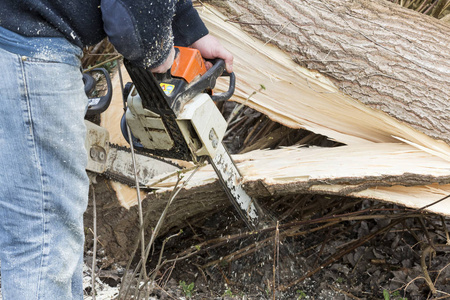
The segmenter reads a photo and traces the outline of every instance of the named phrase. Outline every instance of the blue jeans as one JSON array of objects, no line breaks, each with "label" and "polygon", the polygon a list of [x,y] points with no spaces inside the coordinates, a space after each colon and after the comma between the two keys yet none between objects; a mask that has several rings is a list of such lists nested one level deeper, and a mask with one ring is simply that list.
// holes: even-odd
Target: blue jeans
[{"label": "blue jeans", "polygon": [[84,235],[83,214],[87,206],[89,182],[85,170],[87,155],[84,146],[85,134],[84,115],[87,102],[79,66],[47,60],[24,57],[0,48],[0,250],[2,290],[3,300],[83,299],[82,276]]}]

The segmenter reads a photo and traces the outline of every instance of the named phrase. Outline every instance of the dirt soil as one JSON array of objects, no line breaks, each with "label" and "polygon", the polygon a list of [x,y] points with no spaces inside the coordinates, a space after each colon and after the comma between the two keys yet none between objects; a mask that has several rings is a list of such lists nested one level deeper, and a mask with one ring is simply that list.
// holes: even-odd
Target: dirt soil
[{"label": "dirt soil", "polygon": [[[271,228],[250,234],[231,208],[206,219],[200,224],[191,224],[173,236],[159,239],[147,270],[154,269],[161,255],[162,266],[157,273],[155,287],[151,299],[180,299],[189,295],[191,299],[441,299],[450,298],[450,246],[446,246],[450,221],[434,215],[422,214],[389,205],[354,199],[321,196],[301,195],[289,202],[284,199],[281,203],[275,199],[266,199],[266,207],[271,207],[273,215],[279,217],[289,210],[289,216]],[[119,286],[124,276],[124,268],[117,267],[99,271],[99,278],[111,286]],[[436,290],[432,295],[432,287],[424,280],[427,271]],[[291,205],[303,204],[292,212]],[[99,250],[99,267],[103,259]],[[421,256],[425,259],[422,265]]]}]

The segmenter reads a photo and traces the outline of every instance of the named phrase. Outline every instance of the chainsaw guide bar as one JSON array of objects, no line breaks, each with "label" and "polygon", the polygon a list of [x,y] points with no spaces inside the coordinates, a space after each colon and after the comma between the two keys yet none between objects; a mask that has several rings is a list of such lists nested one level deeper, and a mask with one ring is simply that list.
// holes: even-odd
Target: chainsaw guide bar
[{"label": "chainsaw guide bar", "polygon": [[[136,186],[134,171],[133,166],[130,159],[131,155],[131,149],[127,147],[116,145],[118,144],[109,144],[110,147],[107,161],[108,169],[102,174],[107,178],[132,187]],[[140,188],[148,188],[148,184],[151,179],[161,174],[178,171],[182,168],[172,161],[168,160],[143,152],[135,150],[137,162],[137,172]]]}]

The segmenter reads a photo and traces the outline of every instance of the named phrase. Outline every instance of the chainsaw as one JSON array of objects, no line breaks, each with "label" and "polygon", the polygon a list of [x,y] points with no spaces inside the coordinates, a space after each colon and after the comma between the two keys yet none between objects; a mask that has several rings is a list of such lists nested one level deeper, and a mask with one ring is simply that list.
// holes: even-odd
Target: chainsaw
[{"label": "chainsaw", "polygon": [[[148,70],[134,65],[124,59],[124,64],[133,82],[125,85],[123,92],[126,109],[121,121],[122,134],[133,147],[137,154],[139,182],[145,185],[151,177],[178,169],[178,167],[165,158],[171,158],[201,163],[208,162],[213,168],[225,192],[238,213],[250,229],[255,229],[258,225],[261,215],[259,205],[243,190],[242,177],[222,141],[227,128],[227,123],[214,102],[227,100],[233,95],[235,88],[235,73],[226,73],[224,61],[220,59],[212,60],[212,68],[207,69],[199,51],[191,48],[176,47],[176,55],[171,69],[163,74],[154,74]],[[110,144],[107,130],[99,126],[87,121],[88,133],[91,140],[85,143],[90,157],[87,169],[95,173],[104,175],[128,184],[132,184],[130,178],[134,175],[129,158],[117,158],[129,152],[128,148]],[[213,90],[219,77],[229,77],[229,86],[226,92],[215,94]]]},{"label": "chainsaw", "polygon": [[[153,178],[159,175],[177,171],[181,168],[172,162],[156,156],[150,156],[146,153],[136,153],[137,165],[137,170],[135,172],[131,157],[131,152],[130,148],[111,143],[108,130],[98,125],[93,122],[97,116],[108,108],[112,99],[112,83],[108,71],[103,68],[97,68],[83,73],[83,77],[85,92],[88,97],[88,106],[85,117],[85,123],[87,130],[85,142],[85,147],[88,153],[88,161],[86,169],[91,174],[100,174],[108,178],[132,187],[136,185],[135,173],[137,172],[139,186],[143,188]],[[98,97],[96,91],[97,80],[93,78],[97,76],[106,81],[107,91],[105,95]]]}]

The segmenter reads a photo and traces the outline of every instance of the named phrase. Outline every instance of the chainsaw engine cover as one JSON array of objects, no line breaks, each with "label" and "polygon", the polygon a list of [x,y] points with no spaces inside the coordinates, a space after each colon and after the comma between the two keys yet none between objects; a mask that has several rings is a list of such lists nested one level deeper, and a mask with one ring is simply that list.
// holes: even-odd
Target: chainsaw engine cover
[{"label": "chainsaw engine cover", "polygon": [[[227,128],[227,124],[221,113],[208,94],[202,93],[196,96],[186,103],[177,118],[176,121],[184,139],[189,148],[190,152],[195,155],[191,158],[197,161],[199,157],[206,156],[214,156]],[[122,130],[128,142],[129,138],[126,134],[124,119],[130,127],[134,146],[142,150],[169,150],[173,148],[174,143],[164,123],[159,115],[149,110],[143,108],[141,99],[135,90],[132,90],[127,101],[128,107],[122,122]]]},{"label": "chainsaw engine cover", "polygon": [[147,109],[143,108],[141,98],[133,87],[127,101],[127,110],[125,116],[126,121],[132,131],[134,138],[138,140],[138,147],[143,148],[150,149],[169,150],[174,146],[174,142],[170,136],[162,120],[159,115]]}]

